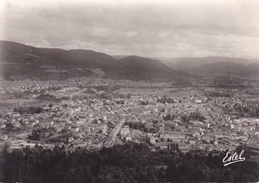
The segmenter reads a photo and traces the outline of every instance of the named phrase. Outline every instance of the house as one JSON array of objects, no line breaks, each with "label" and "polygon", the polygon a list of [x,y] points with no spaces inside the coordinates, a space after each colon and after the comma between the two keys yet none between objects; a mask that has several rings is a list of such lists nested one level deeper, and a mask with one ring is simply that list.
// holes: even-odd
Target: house
[{"label": "house", "polygon": [[3,128],[1,129],[6,128],[6,124],[0,124],[0,128]]},{"label": "house", "polygon": [[193,145],[197,143],[196,142],[195,140],[189,140],[189,143]]},{"label": "house", "polygon": [[8,135],[2,135],[1,138],[1,140],[7,140],[8,139]]},{"label": "house", "polygon": [[125,125],[121,130],[120,134],[124,136],[128,135],[129,134],[130,134],[129,126],[127,125]]},{"label": "house", "polygon": [[178,143],[179,150],[184,153],[189,152],[192,148],[192,146],[188,144],[184,143]]},{"label": "house", "polygon": [[132,139],[132,137],[128,136],[126,137],[126,141],[131,141]]},{"label": "house", "polygon": [[196,99],[195,98],[194,103],[199,104],[203,103],[202,102],[202,100],[200,99]]},{"label": "house", "polygon": [[185,138],[186,137],[181,135],[177,132],[173,131],[165,131],[164,134],[160,134],[160,138],[169,139],[175,142],[180,142],[184,140]]},{"label": "house", "polygon": [[16,112],[12,114],[12,117],[16,118],[21,116],[20,113]]},{"label": "house", "polygon": [[150,139],[150,143],[154,144],[155,142],[156,144],[157,138],[153,137],[152,137]]}]

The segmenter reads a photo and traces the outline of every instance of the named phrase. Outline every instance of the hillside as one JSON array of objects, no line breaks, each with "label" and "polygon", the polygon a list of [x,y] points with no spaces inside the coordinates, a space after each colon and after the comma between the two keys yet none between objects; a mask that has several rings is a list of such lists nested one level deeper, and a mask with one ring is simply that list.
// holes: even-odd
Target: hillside
[{"label": "hillside", "polygon": [[8,41],[0,41],[0,48],[1,52],[0,57],[1,70],[0,75],[5,79],[11,79],[15,80],[20,79],[39,79],[43,80],[58,79],[65,79],[73,77],[93,76],[95,74],[94,69],[98,68],[102,70],[104,74],[102,76],[110,77],[118,79],[124,78],[125,79],[139,79],[170,78],[178,73],[157,61],[154,60],[131,56],[118,60],[106,54],[89,50],[83,50],[79,49],[75,50],[67,50],[51,48],[38,48]]},{"label": "hillside", "polygon": [[130,55],[113,55],[111,56],[117,60],[119,60],[128,56]]},{"label": "hillside", "polygon": [[218,63],[211,63],[202,65],[191,70],[192,73],[199,74],[215,74],[219,75],[224,74],[245,75],[257,74],[256,73],[256,72],[251,69],[251,65],[250,67],[246,65],[242,64],[239,64],[231,62],[222,62]]},{"label": "hillside", "polygon": [[197,67],[201,66],[205,64],[217,63],[226,62],[232,62],[238,64],[246,64],[244,65],[250,64],[256,62],[258,62],[258,60],[252,60],[240,58],[221,57],[212,56],[210,57],[186,57],[176,58],[168,59],[170,58],[164,59],[159,59],[160,62],[168,66],[173,69],[177,70],[178,71],[183,71],[188,72],[193,69]]},{"label": "hillside", "polygon": [[252,73],[259,74],[259,63],[253,63],[251,65],[250,63],[247,67],[249,68],[247,69],[250,69]]},{"label": "hillside", "polygon": [[149,80],[153,78],[165,78],[172,79],[176,77],[181,75],[181,73],[175,71],[163,64],[158,61],[147,58],[140,57],[136,56],[129,56],[118,60],[119,75],[125,78]]},{"label": "hillside", "polygon": [[90,68],[94,68],[98,67],[108,73],[113,69],[111,68],[114,64],[116,60],[110,56],[105,54],[92,51],[88,50],[64,50],[60,49],[38,48],[17,43],[5,41],[0,41],[1,55],[0,59],[1,63],[2,72],[1,73],[5,79],[12,79],[18,78],[23,79],[28,78],[51,79],[64,79],[72,77],[85,76],[94,75]]}]

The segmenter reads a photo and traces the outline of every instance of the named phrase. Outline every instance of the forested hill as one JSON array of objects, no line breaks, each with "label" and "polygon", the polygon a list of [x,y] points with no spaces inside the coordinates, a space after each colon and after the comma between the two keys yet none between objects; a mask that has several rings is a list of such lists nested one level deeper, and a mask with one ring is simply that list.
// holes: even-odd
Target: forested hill
[{"label": "forested hill", "polygon": [[0,171],[2,169],[0,181],[5,182],[65,182],[123,182],[254,182],[258,181],[258,173],[259,166],[255,163],[248,160],[251,152],[247,147],[240,147],[235,151],[239,152],[245,148],[245,153],[246,161],[237,163],[224,167],[222,161],[223,158],[227,152],[211,152],[206,155],[201,155],[205,152],[196,152],[184,154],[180,152],[173,152],[165,149],[161,151],[151,152],[148,146],[144,144],[127,143],[123,145],[117,145],[110,148],[104,148],[99,151],[90,152],[83,148],[78,148],[72,152],[68,152],[64,147],[56,147],[52,150],[44,149],[42,147],[26,148],[9,152],[5,150],[1,153],[1,164]]},{"label": "forested hill", "polygon": [[118,68],[117,74],[122,77],[124,78],[139,79],[149,80],[153,78],[169,78],[182,77],[180,76],[184,74],[173,70],[167,66],[155,60],[150,59],[137,56],[129,56],[118,60],[117,65],[119,69]]},{"label": "forested hill", "polygon": [[172,79],[179,75],[179,73],[155,60],[147,59],[146,58],[133,56],[118,60],[109,55],[103,53],[90,50],[75,49],[73,50],[67,50],[52,48],[39,48],[13,42],[5,41],[0,41],[0,69],[1,67],[0,76],[8,80],[32,79],[49,80],[58,80],[76,77],[87,77],[92,76],[95,74],[93,70],[99,68],[103,73],[102,77],[107,77],[119,79],[146,80],[152,80],[157,78]]}]

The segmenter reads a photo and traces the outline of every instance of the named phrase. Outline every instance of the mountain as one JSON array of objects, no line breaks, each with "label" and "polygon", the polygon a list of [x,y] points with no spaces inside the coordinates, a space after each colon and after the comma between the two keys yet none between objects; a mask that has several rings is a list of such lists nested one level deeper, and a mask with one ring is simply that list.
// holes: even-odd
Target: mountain
[{"label": "mountain", "polygon": [[178,71],[183,71],[188,72],[193,69],[200,66],[205,64],[216,63],[227,62],[231,62],[239,64],[250,64],[256,62],[258,62],[258,60],[252,60],[240,58],[222,57],[210,56],[212,57],[187,57],[175,58],[171,58],[171,60],[168,58],[163,58],[159,59],[160,62],[168,66],[173,69],[177,70]]},{"label": "mountain", "polygon": [[202,65],[191,70],[192,73],[199,74],[215,74],[220,75],[224,74],[237,75],[249,75],[256,74],[256,72],[251,69],[252,65],[248,66],[243,64],[239,64],[231,62],[221,62],[219,63],[211,63]]},{"label": "mountain", "polygon": [[119,70],[118,72],[120,76],[124,78],[139,79],[149,80],[153,78],[167,78],[172,79],[179,76],[183,74],[179,72],[175,71],[156,60],[154,60],[137,56],[129,56],[118,60],[118,66]]},{"label": "mountain", "polygon": [[259,63],[253,63],[251,65],[250,63],[247,67],[249,68],[247,69],[250,69],[252,73],[259,74]]},{"label": "mountain", "polygon": [[113,55],[111,56],[117,60],[119,60],[128,56],[130,55]]},{"label": "mountain", "polygon": [[172,62],[170,61],[159,60],[160,62],[161,63],[165,65],[174,70],[178,70],[178,66]]},{"label": "mountain", "polygon": [[169,67],[174,70],[178,69],[177,68],[177,65],[174,63],[180,58],[175,58],[171,57],[173,58],[167,57],[148,57],[151,59],[157,60],[161,63]]},{"label": "mountain", "polygon": [[107,73],[111,72],[116,61],[115,59],[108,55],[88,50],[64,50],[60,49],[38,48],[17,43],[5,41],[0,41],[1,55],[0,54],[1,69],[1,73],[5,79],[19,78],[20,79],[32,78],[47,79],[66,79],[72,77],[76,77],[94,75],[90,68],[100,68]]},{"label": "mountain", "polygon": [[94,76],[96,68],[100,69],[103,74],[102,76],[110,77],[118,79],[122,78],[129,79],[137,79],[170,78],[178,74],[177,72],[164,65],[157,61],[140,57],[130,56],[118,60],[106,54],[89,50],[84,50],[80,49],[74,50],[67,50],[51,48],[38,48],[18,43],[6,41],[0,41],[0,65],[1,70],[0,75],[5,79],[39,79],[43,80],[56,79],[65,79],[75,77]]}]

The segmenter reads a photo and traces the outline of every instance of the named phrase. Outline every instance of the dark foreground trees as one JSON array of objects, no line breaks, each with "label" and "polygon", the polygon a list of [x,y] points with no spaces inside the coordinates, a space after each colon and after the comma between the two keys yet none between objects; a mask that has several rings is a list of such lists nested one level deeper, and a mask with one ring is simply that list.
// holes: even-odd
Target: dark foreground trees
[{"label": "dark foreground trees", "polygon": [[121,146],[119,145],[109,148],[104,148],[99,151],[90,152],[83,148],[77,148],[72,152],[68,152],[65,147],[56,147],[52,150],[48,150],[38,146],[34,148],[25,148],[11,152],[4,150],[1,154],[1,173],[0,181],[7,182],[166,182],[178,182],[201,181],[205,182],[210,181],[232,181],[237,182],[258,181],[258,166],[254,163],[249,161],[245,161],[241,163],[237,163],[230,166],[224,167],[222,163],[222,159],[226,153],[212,152],[206,156],[202,156],[200,152],[185,153],[175,153],[165,150],[155,152],[151,152],[148,146],[141,144],[128,143]]}]

